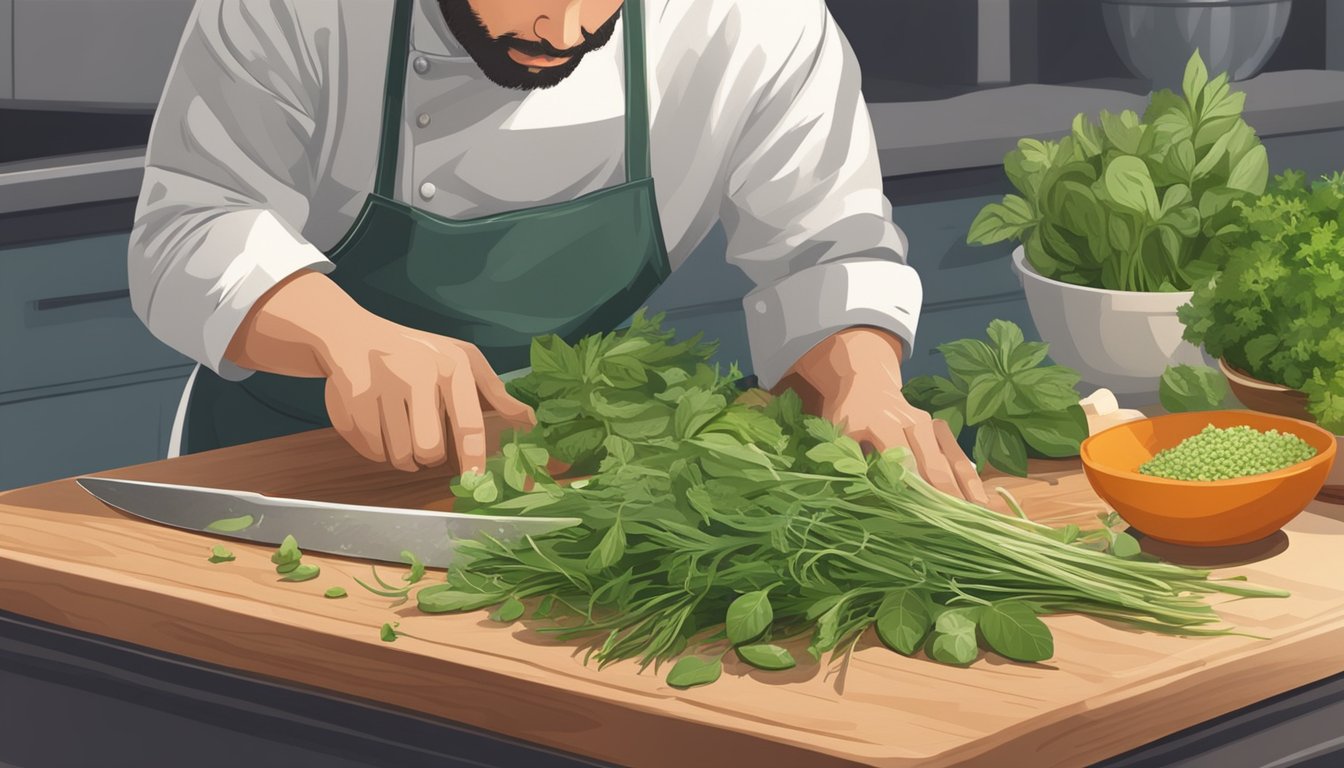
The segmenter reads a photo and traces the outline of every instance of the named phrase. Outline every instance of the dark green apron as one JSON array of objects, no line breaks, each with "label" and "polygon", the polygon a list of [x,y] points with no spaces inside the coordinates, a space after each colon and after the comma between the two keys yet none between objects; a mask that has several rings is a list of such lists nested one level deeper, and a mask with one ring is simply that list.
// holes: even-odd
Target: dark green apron
[{"label": "dark green apron", "polygon": [[[651,178],[642,0],[626,0],[623,11],[626,111],[625,148],[626,182],[571,201],[467,220],[445,219],[394,200],[413,0],[398,0],[393,21],[376,182],[352,229],[328,255],[336,266],[330,277],[365,309],[402,325],[471,342],[502,372],[527,366],[532,337],[554,333],[572,342],[586,334],[613,329],[631,316],[670,272]],[[189,395],[181,453],[186,454],[330,426],[325,406],[325,379],[288,377],[258,371],[241,382],[228,382],[201,365]]]}]

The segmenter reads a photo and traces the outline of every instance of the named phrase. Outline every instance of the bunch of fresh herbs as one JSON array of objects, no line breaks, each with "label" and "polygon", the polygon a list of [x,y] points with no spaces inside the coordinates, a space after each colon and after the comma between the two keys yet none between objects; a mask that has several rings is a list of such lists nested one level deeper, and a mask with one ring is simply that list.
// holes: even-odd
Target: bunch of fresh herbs
[{"label": "bunch of fresh herbs", "polygon": [[1185,69],[1182,96],[1166,89],[1153,94],[1142,120],[1131,110],[1117,115],[1102,111],[1098,126],[1085,113],[1075,116],[1070,134],[1055,142],[1024,139],[1005,157],[1004,170],[1018,191],[982,209],[969,230],[968,243],[990,244],[1008,240],[1022,241],[1031,268],[1047,278],[1082,286],[1127,291],[1183,291],[1216,272],[1229,254],[1227,235],[1235,230],[1235,201],[1249,201],[1264,191],[1268,176],[1267,153],[1252,128],[1242,119],[1245,93],[1230,91],[1226,73],[1210,80],[1197,51]]},{"label": "bunch of fresh herbs", "polygon": [[1256,378],[1306,392],[1309,411],[1321,426],[1337,434],[1344,434],[1344,175],[1337,173],[1307,184],[1305,173],[1290,171],[1276,177],[1272,191],[1253,202],[1238,204],[1242,219],[1232,254],[1222,273],[1196,287],[1191,302],[1177,310],[1185,329],[1184,338]]},{"label": "bunch of fresh herbs", "polygon": [[[814,659],[851,648],[870,627],[893,650],[954,664],[969,663],[983,646],[1010,660],[1039,661],[1053,655],[1052,638],[1040,614],[1078,612],[1158,630],[1190,634],[1222,634],[1206,594],[1266,596],[1283,594],[1209,578],[1209,572],[1164,564],[1140,552],[1134,539],[1106,528],[1083,534],[1076,525],[1058,529],[991,511],[941,493],[906,468],[904,451],[865,454],[831,422],[807,416],[792,392],[771,400],[738,392],[736,370],[723,374],[706,363],[714,348],[695,339],[673,344],[671,333],[640,315],[628,330],[590,337],[572,347],[553,337],[534,342],[531,374],[510,383],[513,391],[538,408],[539,428],[509,437],[481,475],[465,475],[452,485],[459,511],[577,517],[583,524],[513,546],[488,539],[463,543],[445,581],[418,588],[414,596],[421,612],[457,612],[499,606],[493,617],[506,622],[525,616],[529,601],[541,633],[593,640],[590,656],[603,665],[627,658],[655,666],[692,651],[718,650],[684,657],[670,671],[668,683],[683,687],[714,681],[729,648],[745,662],[769,670],[798,663],[790,647],[796,639]],[[588,476],[563,484],[545,469],[554,456]]]},{"label": "bunch of fresh herbs", "polygon": [[1021,329],[1011,321],[993,320],[987,330],[988,342],[978,339],[961,339],[937,346],[946,363],[950,377],[924,376],[911,379],[902,390],[908,402],[947,422],[955,436],[967,427],[976,430],[972,456],[982,471],[991,465],[1007,473],[1026,477],[1028,456],[1058,458],[1078,455],[1080,444],[1088,435],[1088,425],[1075,388],[1079,378],[1077,373],[1060,365],[1042,365],[1048,353],[1047,343],[1025,340]]}]

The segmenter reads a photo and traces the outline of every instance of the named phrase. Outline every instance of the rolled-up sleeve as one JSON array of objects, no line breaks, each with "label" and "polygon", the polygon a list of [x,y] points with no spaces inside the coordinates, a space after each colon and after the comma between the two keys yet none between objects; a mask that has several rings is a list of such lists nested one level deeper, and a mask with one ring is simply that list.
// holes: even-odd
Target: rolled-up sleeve
[{"label": "rolled-up sleeve", "polygon": [[723,220],[728,236],[728,258],[758,286],[743,299],[754,370],[762,386],[773,387],[810,348],[836,332],[859,325],[885,329],[901,339],[907,360],[912,350],[923,295],[919,274],[906,263],[907,240],[892,219],[890,202],[884,196],[872,125],[862,96],[858,63],[821,0],[807,0],[805,9],[779,23],[790,44],[782,66],[764,66],[761,88],[732,154]]},{"label": "rolled-up sleeve", "polygon": [[306,42],[286,4],[275,0],[200,0],[193,11],[156,115],[147,150],[146,168],[127,257],[132,306],[150,331],[163,342],[228,379],[238,381],[253,373],[224,359],[225,351],[254,302],[281,281],[303,268],[330,273],[334,265],[300,234],[307,219],[317,157],[315,110],[323,84],[316,64],[322,53]]}]

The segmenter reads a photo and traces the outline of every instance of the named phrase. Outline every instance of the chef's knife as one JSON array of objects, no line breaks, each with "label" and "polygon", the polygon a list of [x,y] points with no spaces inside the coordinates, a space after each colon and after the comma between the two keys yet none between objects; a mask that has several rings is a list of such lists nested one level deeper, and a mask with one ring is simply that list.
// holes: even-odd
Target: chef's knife
[{"label": "chef's knife", "polygon": [[[510,546],[520,545],[530,536],[537,536],[580,524],[580,519],[482,515],[332,503],[274,497],[249,492],[83,476],[76,481],[85,490],[108,505],[141,518],[192,531],[278,546],[287,535],[293,535],[303,550],[392,562],[403,562],[401,551],[408,550],[430,567],[446,567],[453,561],[456,545],[460,540],[490,537]],[[231,520],[224,530],[211,525]]]}]

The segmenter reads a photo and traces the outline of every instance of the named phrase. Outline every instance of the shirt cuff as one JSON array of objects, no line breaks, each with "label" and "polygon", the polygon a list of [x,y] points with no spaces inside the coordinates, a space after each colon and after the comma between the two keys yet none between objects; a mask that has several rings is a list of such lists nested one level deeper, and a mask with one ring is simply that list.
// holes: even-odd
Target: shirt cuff
[{"label": "shirt cuff", "polygon": [[792,274],[775,284],[755,290],[743,299],[754,372],[762,388],[772,389],[804,354],[829,336],[854,326],[871,326],[894,333],[902,341],[904,361],[911,358],[923,296],[920,276],[910,265],[884,259],[851,259],[816,265]]},{"label": "shirt cuff", "polygon": [[[271,213],[262,211],[243,236],[242,250],[232,259],[218,292],[210,297],[217,303],[207,316],[204,328],[204,364],[227,381],[241,381],[256,372],[225,359],[225,352],[246,316],[258,299],[287,277],[303,269],[309,269],[325,274],[332,272],[335,266],[319,249],[303,240]],[[211,233],[217,235],[227,237],[229,233]]]}]

